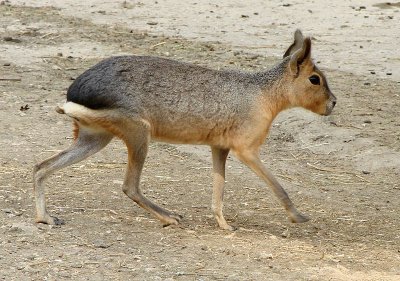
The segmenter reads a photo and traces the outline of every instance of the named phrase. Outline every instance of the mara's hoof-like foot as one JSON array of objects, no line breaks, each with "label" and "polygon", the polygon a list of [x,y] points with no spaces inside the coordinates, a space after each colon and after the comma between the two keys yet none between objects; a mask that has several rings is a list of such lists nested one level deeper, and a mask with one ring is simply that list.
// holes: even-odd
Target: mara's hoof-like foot
[{"label": "mara's hoof-like foot", "polygon": [[230,225],[227,225],[223,226],[219,226],[221,229],[233,232],[234,231],[238,230],[238,228]]},{"label": "mara's hoof-like foot", "polygon": [[182,219],[183,217],[180,215],[174,214],[172,214],[167,217],[163,217],[161,221],[164,228],[165,227],[172,225],[178,225]]},{"label": "mara's hoof-like foot", "polygon": [[222,222],[218,221],[217,220],[219,228],[224,230],[231,231],[235,231],[239,228],[235,227],[234,227],[230,225],[225,221]]},{"label": "mara's hoof-like foot", "polygon": [[215,214],[215,218],[218,224],[219,228],[229,231],[233,231],[237,230],[237,228],[229,225],[226,221],[222,214],[218,215],[219,214]]},{"label": "mara's hoof-like foot", "polygon": [[65,221],[56,217],[52,217],[52,216],[47,215],[41,218],[36,218],[36,222],[50,225],[55,225],[59,226],[60,225],[64,225],[65,223]]},{"label": "mara's hoof-like foot", "polygon": [[310,220],[311,219],[307,216],[303,215],[299,213],[297,214],[296,214],[292,216],[290,216],[290,221],[293,223],[304,223]]}]

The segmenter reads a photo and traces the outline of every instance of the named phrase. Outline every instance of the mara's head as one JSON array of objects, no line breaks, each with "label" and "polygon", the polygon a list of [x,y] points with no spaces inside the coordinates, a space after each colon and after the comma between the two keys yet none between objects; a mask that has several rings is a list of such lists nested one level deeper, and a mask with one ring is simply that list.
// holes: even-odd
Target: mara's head
[{"label": "mara's head", "polygon": [[292,106],[299,106],[321,115],[329,115],[332,111],[336,103],[336,98],[330,90],[324,75],[317,67],[311,59],[311,41],[310,37],[304,37],[299,29],[295,31],[294,42],[285,53],[283,57],[288,59],[286,79],[289,80],[288,87],[289,101]]}]

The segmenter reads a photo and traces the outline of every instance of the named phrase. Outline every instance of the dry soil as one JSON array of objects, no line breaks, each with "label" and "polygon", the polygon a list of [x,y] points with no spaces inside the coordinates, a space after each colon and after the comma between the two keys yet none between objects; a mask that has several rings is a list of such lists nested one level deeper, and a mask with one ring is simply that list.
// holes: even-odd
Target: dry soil
[{"label": "dry soil", "polygon": [[[228,221],[239,229],[233,232],[219,230],[211,214],[211,161],[208,147],[152,143],[143,175],[142,187],[147,197],[184,216],[180,227],[164,227],[120,192],[127,158],[125,146],[117,139],[94,157],[57,173],[46,182],[49,212],[67,221],[62,227],[35,224],[31,168],[36,163],[67,147],[72,141],[71,120],[54,112],[55,105],[64,103],[67,86],[83,71],[105,57],[122,54],[145,54],[167,57],[215,68],[238,68],[254,71],[273,66],[289,45],[298,22],[285,25],[261,24],[266,11],[253,6],[232,6],[208,8],[211,4],[185,3],[191,13],[200,5],[208,17],[208,25],[223,32],[212,24],[225,16],[237,26],[264,28],[268,31],[256,40],[253,32],[249,38],[236,34],[242,44],[236,44],[226,35],[219,37],[209,27],[203,36],[194,27],[189,35],[190,19],[182,20],[170,6],[170,22],[165,12],[159,20],[145,13],[168,11],[168,1],[145,3],[134,1],[104,1],[66,2],[52,5],[36,1],[1,1],[0,10],[0,280],[400,280],[400,121],[399,117],[400,99],[398,39],[399,5],[367,1],[368,5],[352,5],[340,0],[343,16],[350,18],[330,31],[335,40],[320,33],[314,33],[315,60],[325,72],[339,101],[332,116],[322,117],[297,109],[282,113],[274,123],[271,133],[262,150],[262,159],[280,180],[300,210],[313,218],[310,222],[298,225],[288,222],[285,213],[265,184],[233,157],[229,158],[224,212]],[[271,6],[271,17],[278,23],[283,16],[299,14],[295,1],[277,2]],[[357,39],[345,40],[349,30],[358,28],[363,43],[356,44]],[[304,10],[304,21],[324,8],[317,2],[314,9]],[[350,56],[339,63],[336,59],[339,51]],[[133,12],[142,13],[141,19],[128,14]],[[174,18],[180,32],[173,32]],[[371,18],[376,21],[366,25],[361,24]],[[143,24],[133,28],[135,21]]]}]

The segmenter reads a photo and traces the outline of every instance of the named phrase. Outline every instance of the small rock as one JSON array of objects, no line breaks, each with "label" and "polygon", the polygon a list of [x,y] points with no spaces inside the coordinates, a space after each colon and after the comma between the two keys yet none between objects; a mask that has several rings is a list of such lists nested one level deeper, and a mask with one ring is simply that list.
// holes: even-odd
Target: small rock
[{"label": "small rock", "polygon": [[[81,268],[84,266],[82,264],[78,263],[74,264],[71,264],[70,267],[75,268]],[[53,270],[54,272],[54,269]]]},{"label": "small rock", "polygon": [[36,259],[37,257],[37,255],[35,254],[30,254],[26,256],[27,259],[32,261]]},{"label": "small rock", "polygon": [[27,103],[25,106],[21,106],[20,109],[20,111],[26,111],[30,109],[29,105]]},{"label": "small rock", "polygon": [[261,260],[262,259],[273,259],[273,255],[270,253],[265,252],[261,252],[259,256]]},{"label": "small rock", "polygon": [[369,174],[370,174],[370,172],[365,170],[363,170],[362,173],[366,175]]},{"label": "small rock", "polygon": [[30,234],[32,235],[37,233],[38,231],[38,230],[35,226],[25,223],[13,223],[9,229],[9,232],[20,233],[26,234]]},{"label": "small rock", "polygon": [[7,36],[3,38],[5,40],[3,41],[16,43],[20,43],[23,42],[19,39]]},{"label": "small rock", "polygon": [[215,49],[213,45],[207,44],[206,43],[205,48],[206,48],[210,51],[215,51]]},{"label": "small rock", "polygon": [[153,26],[158,25],[158,22],[147,22],[147,25],[149,25]]},{"label": "small rock", "polygon": [[283,233],[282,231],[281,237],[284,238],[288,238],[290,235],[288,231],[286,229]]},{"label": "small rock", "polygon": [[3,66],[11,66],[11,63],[4,63]]},{"label": "small rock", "polygon": [[386,75],[391,76],[393,74],[391,72],[387,72]]},{"label": "small rock", "polygon": [[143,270],[147,273],[152,272],[154,272],[156,269],[154,267],[148,267]]},{"label": "small rock", "polygon": [[260,55],[252,55],[248,57],[248,59],[253,60],[254,60],[260,57]]},{"label": "small rock", "polygon": [[364,123],[369,124],[373,123],[369,120],[365,120]]},{"label": "small rock", "polygon": [[72,276],[71,273],[70,273],[66,271],[62,271],[58,273],[58,276],[64,278],[68,278],[69,280]]},{"label": "small rock", "polygon": [[26,267],[25,266],[24,264],[21,264],[17,265],[16,269],[18,270],[22,270]]},{"label": "small rock", "polygon": [[96,248],[108,248],[112,245],[108,243],[103,240],[98,239],[100,240],[96,240],[93,242],[93,246]]},{"label": "small rock", "polygon": [[370,71],[371,74],[376,74],[376,72],[374,71]]}]

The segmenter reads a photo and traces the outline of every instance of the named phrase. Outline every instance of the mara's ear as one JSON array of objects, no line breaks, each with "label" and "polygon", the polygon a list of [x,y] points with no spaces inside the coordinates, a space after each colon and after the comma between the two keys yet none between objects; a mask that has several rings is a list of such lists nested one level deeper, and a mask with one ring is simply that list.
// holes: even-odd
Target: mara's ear
[{"label": "mara's ear", "polygon": [[304,37],[302,33],[299,29],[297,29],[294,34],[294,41],[290,47],[288,48],[283,56],[283,58],[284,58],[291,55],[295,52],[301,48],[304,40]]},{"label": "mara's ear", "polygon": [[294,76],[298,76],[299,72],[299,69],[300,65],[310,60],[311,60],[311,38],[309,37],[305,37],[302,43],[302,47],[292,54],[289,63],[290,70],[291,72]]}]

